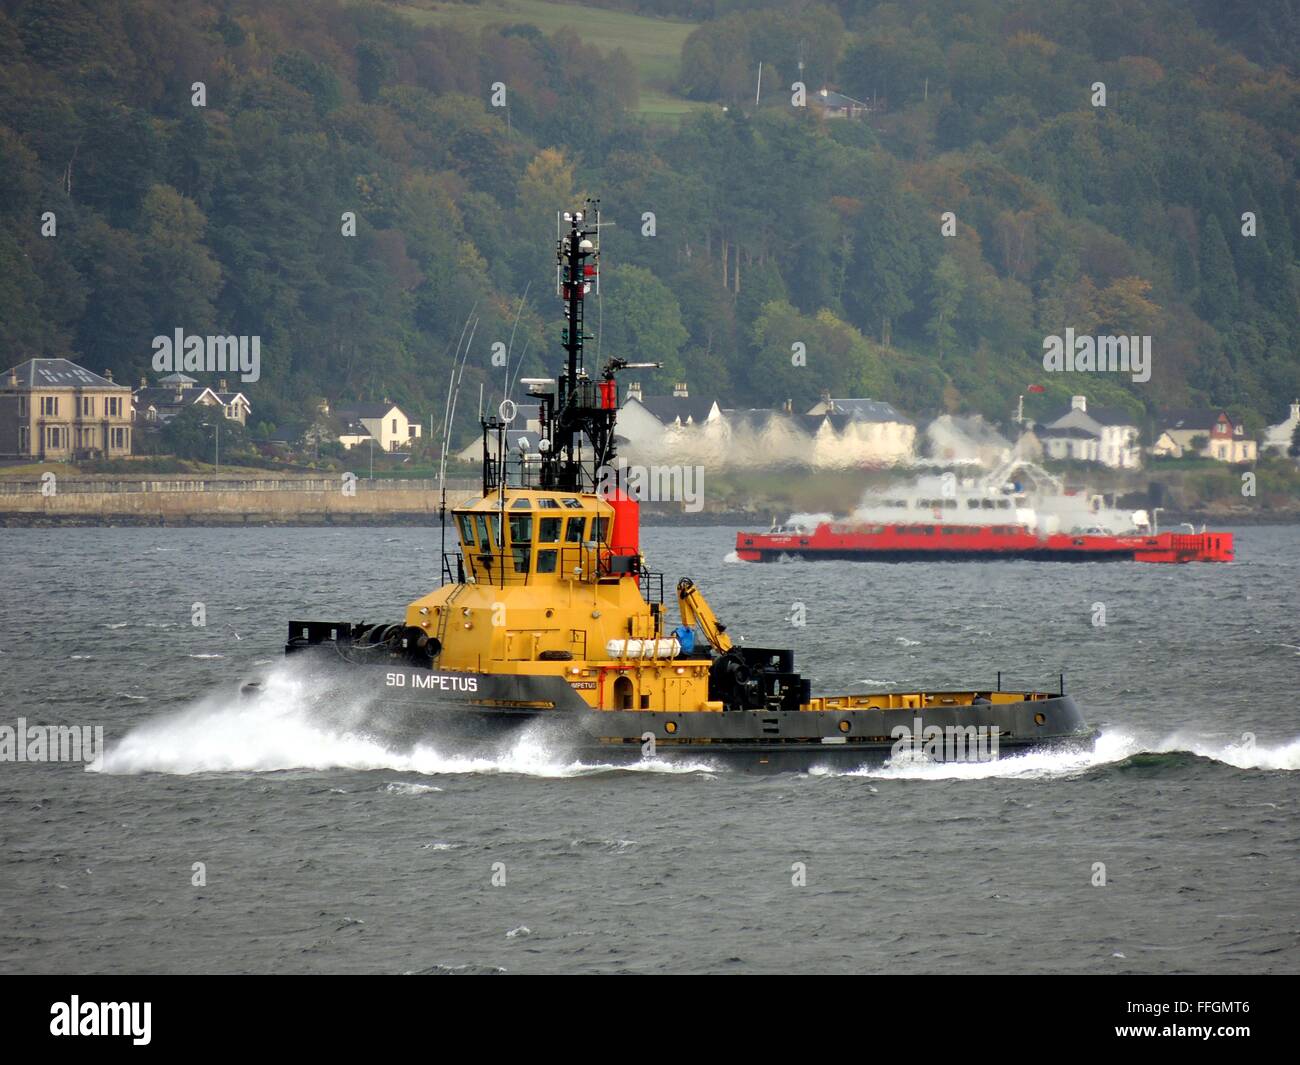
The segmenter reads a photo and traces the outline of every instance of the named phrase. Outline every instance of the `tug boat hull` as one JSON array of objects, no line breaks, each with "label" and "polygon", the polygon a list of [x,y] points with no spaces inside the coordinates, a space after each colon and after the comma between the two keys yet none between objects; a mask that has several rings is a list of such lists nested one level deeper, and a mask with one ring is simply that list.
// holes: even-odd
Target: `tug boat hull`
[{"label": "tug boat hull", "polygon": [[342,689],[369,702],[368,728],[387,743],[432,742],[459,754],[493,753],[527,729],[539,729],[549,744],[583,762],[631,765],[651,757],[671,761],[711,761],[758,771],[805,771],[816,766],[850,767],[883,762],[899,753],[899,744],[921,750],[934,761],[987,761],[1032,748],[1088,742],[1094,735],[1072,697],[1059,693],[1030,692],[1023,698],[993,690],[972,695],[968,692],[917,692],[918,707],[865,706],[873,699],[890,700],[889,694],[821,698],[843,706],[817,710],[730,710],[710,712],[592,709],[563,677],[432,670],[402,665],[349,663],[316,647],[301,656],[311,661],[311,672],[326,690]]}]

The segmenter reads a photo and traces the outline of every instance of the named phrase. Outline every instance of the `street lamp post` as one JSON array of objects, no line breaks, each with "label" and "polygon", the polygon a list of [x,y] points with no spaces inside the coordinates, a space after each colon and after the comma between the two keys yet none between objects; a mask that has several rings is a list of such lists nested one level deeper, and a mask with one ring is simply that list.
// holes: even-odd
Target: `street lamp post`
[{"label": "street lamp post", "polygon": [[214,460],[215,474],[219,475],[220,466],[219,455],[219,442],[220,422],[214,423],[203,422],[201,423],[204,428],[214,428],[214,437],[215,449]]}]

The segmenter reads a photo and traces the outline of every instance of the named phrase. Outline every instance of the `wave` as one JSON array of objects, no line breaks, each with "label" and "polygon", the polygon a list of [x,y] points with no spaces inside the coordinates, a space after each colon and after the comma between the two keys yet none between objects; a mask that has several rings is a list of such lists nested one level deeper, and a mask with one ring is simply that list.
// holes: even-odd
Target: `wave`
[{"label": "wave", "polygon": [[[185,709],[139,724],[104,752],[103,759],[88,769],[113,776],[151,772],[184,775],[203,773],[346,769],[408,772],[428,776],[463,774],[511,774],[555,778],[586,776],[606,772],[652,772],[678,774],[717,771],[707,761],[671,762],[660,759],[621,765],[583,762],[549,740],[542,727],[527,727],[497,748],[471,754],[454,752],[436,741],[394,745],[370,727],[378,697],[372,693],[345,698],[283,663],[265,678],[260,696],[251,700],[235,693],[211,695]],[[423,786],[390,789],[397,794],[426,794]]]},{"label": "wave", "polygon": [[1091,746],[1046,748],[1007,755],[988,762],[938,762],[911,751],[882,765],[865,766],[850,770],[816,768],[809,775],[822,776],[854,776],[875,779],[908,780],[974,780],[994,778],[1036,780],[1076,777],[1103,767],[1121,764],[1145,755],[1189,754],[1243,770],[1288,771],[1300,770],[1300,738],[1274,746],[1263,746],[1250,741],[1225,741],[1176,733],[1157,740],[1144,739],[1120,728],[1101,733]]}]

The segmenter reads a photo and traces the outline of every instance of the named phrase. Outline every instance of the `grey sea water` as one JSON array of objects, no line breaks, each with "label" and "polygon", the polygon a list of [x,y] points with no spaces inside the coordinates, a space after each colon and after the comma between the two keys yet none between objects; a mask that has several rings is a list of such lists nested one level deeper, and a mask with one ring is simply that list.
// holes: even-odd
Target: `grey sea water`
[{"label": "grey sea water", "polygon": [[[581,763],[527,735],[495,757],[463,758],[427,745],[392,750],[365,734],[366,706],[322,708],[313,680],[279,661],[288,617],[398,620],[405,602],[437,583],[437,529],[0,529],[0,721],[104,726],[108,750],[101,766],[0,761],[0,972],[873,972],[1268,973],[1300,970],[1300,528],[1239,529],[1235,565],[981,563],[748,565],[730,561],[734,529],[647,528],[643,542],[654,568],[697,579],[734,636],[794,648],[816,691],[972,683],[1048,683],[1059,673],[1103,735],[1088,752],[1027,754],[981,765],[905,765],[758,777],[708,765],[617,769]],[[266,674],[269,696],[253,705],[237,696],[241,679]],[[194,603],[205,607],[206,627],[192,625]]]}]

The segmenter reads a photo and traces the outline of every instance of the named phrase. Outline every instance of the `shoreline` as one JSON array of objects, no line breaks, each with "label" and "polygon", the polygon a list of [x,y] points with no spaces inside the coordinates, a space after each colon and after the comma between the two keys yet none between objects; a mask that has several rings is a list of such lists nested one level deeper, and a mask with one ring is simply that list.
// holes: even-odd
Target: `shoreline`
[{"label": "shoreline", "polygon": [[[234,513],[206,512],[185,515],[127,514],[96,515],[83,513],[0,512],[0,528],[321,528],[363,528],[440,527],[436,512],[331,512],[291,517],[273,516],[264,512]],[[1164,512],[1160,528],[1168,532],[1184,522],[1213,529],[1300,525],[1300,509],[1289,511],[1270,511],[1256,514],[1236,512],[1225,514],[1200,511]],[[744,511],[728,511],[674,514],[642,510],[642,527],[724,527],[747,531],[766,531],[771,518]]]}]

